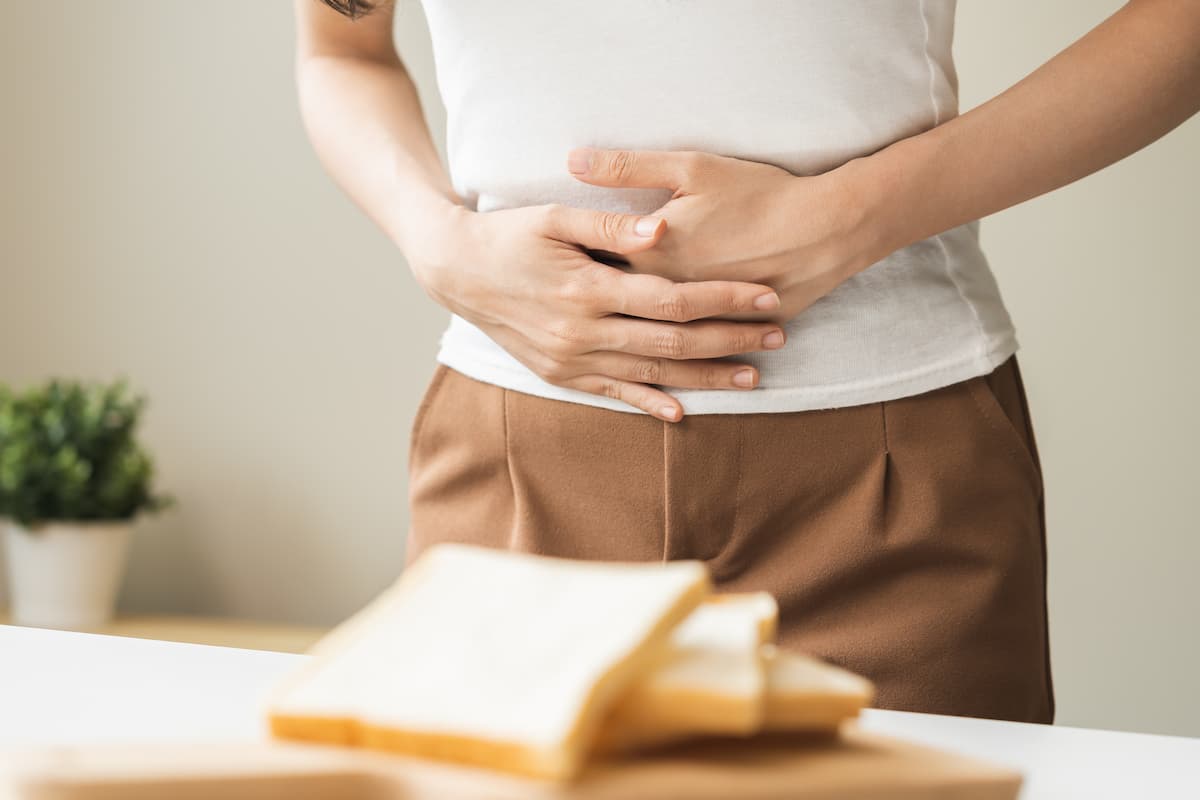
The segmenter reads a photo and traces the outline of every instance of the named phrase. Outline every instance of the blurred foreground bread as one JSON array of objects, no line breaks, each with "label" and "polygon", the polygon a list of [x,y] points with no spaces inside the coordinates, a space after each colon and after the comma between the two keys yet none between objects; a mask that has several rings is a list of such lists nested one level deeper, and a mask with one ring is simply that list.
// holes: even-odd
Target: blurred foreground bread
[{"label": "blurred foreground bread", "polygon": [[602,562],[574,560],[448,543],[431,546],[385,593],[314,646],[311,660],[275,690],[267,705],[271,732],[283,738],[362,746],[436,758],[539,777],[565,779],[575,776],[589,758],[705,735],[751,735],[764,729],[834,730],[870,701],[872,688],[865,679],[810,658],[773,647],[778,608],[767,593],[715,595],[703,562]]},{"label": "blurred foreground bread", "polygon": [[742,735],[754,733],[763,726],[766,678],[761,646],[774,638],[779,608],[770,593],[756,593],[712,595],[675,629],[669,641],[669,653],[663,663],[639,679],[618,701],[599,732],[594,748],[598,752],[626,751],[701,734]]},{"label": "blurred foreground bread", "polygon": [[710,593],[709,574],[700,562],[621,564],[577,561],[444,543],[426,551],[385,594],[319,643],[312,659],[274,694],[267,709],[273,734],[286,738],[363,745],[553,778],[576,774],[603,714],[661,650],[672,629]]},{"label": "blurred foreground bread", "polygon": [[871,682],[856,674],[808,656],[779,649],[769,644],[762,648],[766,674],[766,698],[763,725],[764,730],[829,730],[835,728],[844,720],[855,716],[874,699],[874,687]]},{"label": "blurred foreground bread", "polygon": [[712,595],[678,627],[670,642],[671,653],[665,663],[637,682],[619,701],[598,734],[593,751],[606,754],[632,751],[704,735],[750,735],[762,731],[834,732],[874,699],[874,685],[865,678],[807,655],[779,649],[773,643],[779,608],[768,593]]}]

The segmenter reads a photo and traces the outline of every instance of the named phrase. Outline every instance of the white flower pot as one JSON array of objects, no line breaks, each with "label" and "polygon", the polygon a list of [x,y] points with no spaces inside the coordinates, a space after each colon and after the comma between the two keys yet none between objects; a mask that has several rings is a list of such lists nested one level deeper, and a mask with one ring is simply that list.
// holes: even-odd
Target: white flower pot
[{"label": "white flower pot", "polygon": [[8,569],[11,618],[14,625],[80,630],[93,630],[103,627],[112,617],[117,593],[124,569],[132,525],[130,521],[87,523],[58,522],[42,524],[29,531],[11,522],[4,521]]}]

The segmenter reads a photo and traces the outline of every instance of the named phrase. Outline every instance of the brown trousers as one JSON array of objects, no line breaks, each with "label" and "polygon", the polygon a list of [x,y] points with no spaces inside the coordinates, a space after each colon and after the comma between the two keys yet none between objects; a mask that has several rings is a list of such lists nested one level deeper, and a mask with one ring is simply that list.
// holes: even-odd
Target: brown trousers
[{"label": "brown trousers", "polygon": [[992,373],[903,399],[837,409],[778,413],[688,415],[679,423],[513,391],[476,380],[439,363],[414,418],[409,458],[411,523],[407,562],[433,542],[448,540],[583,559],[630,560],[702,559],[709,566],[717,591],[768,590],[780,605],[779,642],[865,675],[876,683],[878,708],[1052,723],[1054,700],[1049,662],[1043,488],[1039,458],[1015,355]]}]

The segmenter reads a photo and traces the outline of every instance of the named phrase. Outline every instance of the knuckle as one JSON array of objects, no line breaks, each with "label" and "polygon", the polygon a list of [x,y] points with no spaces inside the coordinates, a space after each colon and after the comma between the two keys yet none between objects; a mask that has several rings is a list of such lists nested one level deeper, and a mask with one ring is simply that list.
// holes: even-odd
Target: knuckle
[{"label": "knuckle", "polygon": [[570,372],[565,364],[560,361],[548,358],[539,371],[539,375],[546,381],[554,384],[558,384],[566,380],[570,377]]},{"label": "knuckle", "polygon": [[639,382],[648,383],[660,383],[663,375],[663,366],[661,360],[650,358],[636,360],[633,369],[634,376]]},{"label": "knuckle", "polygon": [[711,387],[723,386],[727,383],[724,379],[724,375],[723,371],[710,365],[707,365],[701,368],[699,375],[699,381],[702,386]]},{"label": "knuckle", "polygon": [[612,153],[608,163],[608,172],[610,177],[615,179],[619,182],[629,179],[633,175],[635,158],[630,151],[619,150]]},{"label": "knuckle", "polygon": [[641,337],[636,329],[632,329],[628,323],[623,321],[617,321],[608,328],[602,338],[604,349],[618,351],[629,352],[640,343]]},{"label": "knuckle", "polygon": [[740,351],[749,351],[762,349],[762,342],[763,332],[752,330],[740,330],[735,337],[735,342]]},{"label": "knuckle", "polygon": [[620,215],[610,212],[599,212],[594,216],[595,232],[598,237],[603,240],[614,240],[620,237],[622,226],[622,219]]},{"label": "knuckle", "polygon": [[687,181],[689,185],[696,182],[702,178],[706,172],[708,163],[706,157],[708,154],[701,151],[690,150],[684,151],[681,155],[681,169],[683,178]]},{"label": "knuckle", "polygon": [[562,224],[565,213],[565,206],[559,203],[551,203],[540,206],[539,210],[540,218],[540,228],[544,231],[551,231],[556,229]]},{"label": "knuckle", "polygon": [[574,355],[570,344],[565,339],[554,336],[546,337],[546,342],[540,346],[541,352],[549,359],[556,361],[564,361]]},{"label": "knuckle", "polygon": [[572,270],[565,280],[559,291],[560,297],[567,302],[587,311],[595,310],[599,304],[599,300],[604,290],[605,272],[606,268],[598,265],[594,267],[585,267]]},{"label": "knuckle", "polygon": [[577,355],[576,349],[568,342],[559,338],[552,338],[543,348],[543,352],[550,358],[558,362],[564,362],[572,358]]},{"label": "knuckle", "polygon": [[557,293],[560,300],[568,304],[575,305],[581,305],[585,304],[590,294],[590,288],[582,278],[574,276],[564,281],[560,286]]},{"label": "knuckle", "polygon": [[730,354],[741,353],[753,348],[751,345],[752,336],[743,330],[735,329],[727,334],[724,338],[725,344],[725,350]]},{"label": "knuckle", "polygon": [[553,359],[563,359],[570,355],[563,340],[552,335],[548,335],[543,342],[539,343],[538,349],[546,358]]},{"label": "knuckle", "polygon": [[544,349],[533,350],[532,356],[527,362],[527,366],[536,374],[548,382],[559,384],[573,377],[573,372],[570,368],[570,361],[564,357],[560,358]]},{"label": "knuckle", "polygon": [[685,321],[689,319],[693,308],[693,304],[686,295],[677,291],[665,294],[657,299],[658,311],[665,319],[677,321]]},{"label": "knuckle", "polygon": [[552,342],[573,345],[578,343],[583,339],[578,325],[574,320],[565,318],[553,321],[547,326],[547,332],[550,334]]},{"label": "knuckle", "polygon": [[601,380],[600,389],[601,393],[606,396],[616,400],[621,400],[623,395],[621,384],[615,380],[607,379]]},{"label": "knuckle", "polygon": [[737,291],[731,287],[722,287],[714,292],[714,300],[722,310],[736,311],[740,309],[740,299]]},{"label": "knuckle", "polygon": [[687,353],[689,348],[685,337],[681,332],[669,330],[656,334],[656,349],[664,355],[671,358],[683,358]]}]

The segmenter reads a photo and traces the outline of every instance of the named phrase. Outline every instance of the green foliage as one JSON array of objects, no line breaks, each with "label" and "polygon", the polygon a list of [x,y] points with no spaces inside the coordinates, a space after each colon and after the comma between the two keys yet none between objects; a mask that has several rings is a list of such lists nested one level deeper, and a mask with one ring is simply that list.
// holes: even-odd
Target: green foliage
[{"label": "green foliage", "polygon": [[19,394],[0,384],[0,515],[27,527],[46,521],[120,520],[133,518],[139,511],[156,511],[173,503],[171,497],[152,493],[153,462],[137,441],[134,433],[146,400],[142,397],[129,397],[123,379],[108,385],[54,380]]}]

